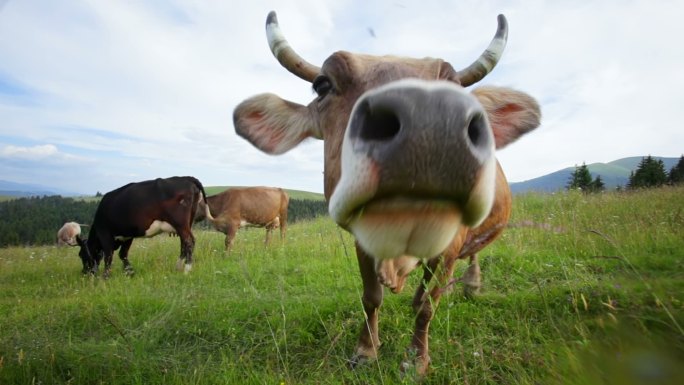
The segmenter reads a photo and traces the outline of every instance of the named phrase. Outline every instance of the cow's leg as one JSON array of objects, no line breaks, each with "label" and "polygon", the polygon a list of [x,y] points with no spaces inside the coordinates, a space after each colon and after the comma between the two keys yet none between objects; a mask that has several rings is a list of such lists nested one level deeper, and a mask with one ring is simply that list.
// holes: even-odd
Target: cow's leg
[{"label": "cow's leg", "polygon": [[423,277],[420,282],[417,288],[413,298],[412,305],[414,312],[418,313],[422,305],[425,300],[426,291],[429,284],[434,274],[435,269],[436,269],[440,262],[440,258],[434,258],[429,260],[424,264],[423,269],[424,270]]},{"label": "cow's leg", "polygon": [[103,250],[104,258],[104,268],[103,277],[108,279],[111,275],[111,266],[113,258],[114,250],[110,248],[108,248]]},{"label": "cow's leg", "polygon": [[134,274],[134,270],[128,259],[128,253],[132,243],[134,239],[130,239],[123,242],[119,251],[119,257],[123,264],[123,268],[126,275],[131,276]]},{"label": "cow's leg", "polygon": [[273,228],[269,226],[266,227],[265,243],[263,244],[268,245],[270,244],[271,236]]},{"label": "cow's leg", "polygon": [[375,263],[374,259],[366,254],[357,243],[356,248],[358,261],[363,284],[363,289],[362,302],[364,310],[365,321],[360,334],[355,351],[355,353],[350,362],[352,368],[357,365],[377,358],[377,351],[380,345],[378,330],[378,313],[383,300],[383,288],[378,279],[375,269]]},{"label": "cow's leg", "polygon": [[469,265],[462,277],[463,285],[464,283],[463,291],[465,296],[469,298],[474,296],[478,294],[481,287],[481,273],[477,255],[476,253],[471,255],[470,254]]},{"label": "cow's leg", "polygon": [[187,229],[182,229],[177,232],[179,236],[180,240],[180,256],[177,265],[178,270],[187,273],[192,269],[192,263],[193,261],[192,256],[194,248],[195,240],[191,231],[188,227]]},{"label": "cow's leg", "polygon": [[285,239],[287,226],[287,215],[285,214],[284,218],[281,213],[280,224],[280,239],[283,240]]},{"label": "cow's leg", "polygon": [[232,223],[231,223],[226,226],[226,232],[225,230],[226,235],[225,242],[225,250],[229,252],[232,248],[233,241],[236,235],[239,225],[236,225]]},{"label": "cow's leg", "polygon": [[92,266],[91,271],[93,275],[97,275],[97,274],[99,270],[99,266],[102,259],[103,259],[104,251],[100,251],[93,256],[93,259],[91,264]]},{"label": "cow's leg", "polygon": [[430,322],[442,294],[450,283],[449,280],[453,272],[454,263],[457,258],[443,258],[441,257],[432,259],[439,261],[444,260],[443,264],[437,263],[432,270],[432,275],[436,275],[437,279],[430,289],[427,296],[422,296],[422,300],[417,312],[414,332],[408,352],[410,357],[402,363],[401,370],[405,372],[411,368],[413,363],[415,366],[415,371],[418,376],[422,376],[426,374],[430,362],[428,340]]}]

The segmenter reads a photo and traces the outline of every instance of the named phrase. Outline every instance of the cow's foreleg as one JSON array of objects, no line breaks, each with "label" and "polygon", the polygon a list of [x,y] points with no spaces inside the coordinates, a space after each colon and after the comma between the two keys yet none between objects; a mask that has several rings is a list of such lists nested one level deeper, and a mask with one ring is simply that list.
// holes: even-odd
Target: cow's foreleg
[{"label": "cow's foreleg", "polygon": [[440,262],[440,258],[434,258],[429,260],[424,264],[423,268],[424,272],[423,277],[420,282],[417,288],[413,298],[412,305],[414,312],[418,313],[424,301],[425,301],[426,291],[436,269]]},{"label": "cow's foreleg", "polygon": [[106,249],[103,251],[104,255],[104,268],[103,277],[108,279],[111,275],[111,266],[113,258],[114,250],[110,249]]},{"label": "cow's foreleg", "polygon": [[94,255],[91,264],[91,271],[93,275],[97,275],[97,274],[99,270],[100,261],[103,259],[104,251],[100,251]]},{"label": "cow's foreleg", "polygon": [[225,249],[226,251],[230,251],[232,247],[232,244],[237,232],[239,225],[229,224],[226,227],[226,232],[225,230],[226,235],[225,242]]},{"label": "cow's foreleg", "polygon": [[189,229],[184,229],[178,233],[181,241],[180,244],[181,249],[180,252],[180,256],[177,265],[178,270],[187,273],[192,269],[192,263],[193,261],[192,256],[194,248],[195,241],[194,237],[192,233]]},{"label": "cow's foreleg", "polygon": [[478,294],[481,287],[481,273],[479,264],[477,254],[471,254],[469,261],[469,265],[462,277],[463,285],[464,283],[463,291],[465,296],[469,298],[473,296]]},{"label": "cow's foreleg", "polygon": [[350,364],[352,368],[367,361],[376,359],[378,350],[380,344],[378,332],[378,313],[383,300],[383,289],[378,279],[375,269],[375,263],[374,259],[366,254],[357,243],[356,248],[358,261],[363,284],[363,291],[362,302],[364,310],[365,321],[358,340],[354,355],[351,359]]},{"label": "cow's foreleg", "polygon": [[272,227],[267,226],[266,229],[265,241],[265,245],[269,245],[270,243],[271,235],[272,231]]},{"label": "cow's foreleg", "polygon": [[[431,276],[426,272],[424,279],[429,275],[429,279],[434,275],[438,279],[431,286],[426,284],[423,290],[429,290],[427,295],[421,295],[421,299],[420,304],[417,308],[414,333],[412,339],[408,352],[409,357],[402,363],[401,369],[404,373],[415,365],[415,371],[418,376],[422,376],[426,374],[430,362],[428,340],[429,328],[431,320],[442,294],[450,283],[450,278],[453,272],[454,263],[456,258],[446,258],[440,257],[430,260]],[[437,263],[432,263],[432,261],[437,261]]]},{"label": "cow's foreleg", "polygon": [[126,275],[131,276],[134,274],[134,270],[128,259],[128,253],[134,239],[130,239],[123,242],[119,251],[119,257],[123,264],[123,268]]}]

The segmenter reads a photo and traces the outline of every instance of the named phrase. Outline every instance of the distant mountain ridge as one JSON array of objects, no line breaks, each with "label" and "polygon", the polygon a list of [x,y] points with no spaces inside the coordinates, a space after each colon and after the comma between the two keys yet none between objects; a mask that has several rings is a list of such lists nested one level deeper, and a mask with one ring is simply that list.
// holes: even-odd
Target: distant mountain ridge
[{"label": "distant mountain ridge", "polygon": [[[70,192],[57,188],[34,184],[26,184],[0,180],[0,197],[18,198],[36,196],[49,196],[60,195],[64,197],[81,197],[86,196],[85,194]],[[312,200],[321,201],[325,199],[323,194],[314,192],[286,189],[291,199]],[[236,186],[205,186],[206,194],[211,195],[216,194],[225,190],[230,187],[238,187]]]},{"label": "distant mountain ridge", "polygon": [[[587,165],[592,177],[601,176],[607,190],[611,190],[619,186],[626,186],[631,172],[636,169],[644,156],[622,158],[606,163],[593,163]],[[553,192],[565,189],[568,181],[576,166],[572,166],[549,174],[525,181],[509,183],[513,194],[532,191],[541,192]],[[35,184],[26,184],[0,180],[0,196],[20,197],[60,195],[66,197],[83,196],[84,194],[71,192],[56,188]],[[324,200],[323,194],[296,190],[287,190],[292,198],[301,199]],[[666,172],[679,162],[679,157],[663,157],[653,156],[654,159],[663,160]],[[225,190],[228,186],[206,186],[207,193],[211,195]]]},{"label": "distant mountain ridge", "polygon": [[[636,169],[644,156],[638,156],[624,158],[605,163],[598,163],[586,164],[594,179],[599,174],[604,183],[607,190],[615,189],[618,186],[626,186],[628,182],[630,173]],[[565,189],[572,173],[575,169],[575,165],[549,174],[525,181],[510,183],[511,190],[514,194],[533,191],[540,192],[553,192]],[[651,156],[655,159],[663,161],[667,173],[680,159],[678,158]]]},{"label": "distant mountain ridge", "polygon": [[24,197],[35,196],[51,196],[55,195],[68,196],[81,196],[82,194],[71,192],[56,188],[35,184],[18,183],[4,180],[0,180],[0,196]]}]

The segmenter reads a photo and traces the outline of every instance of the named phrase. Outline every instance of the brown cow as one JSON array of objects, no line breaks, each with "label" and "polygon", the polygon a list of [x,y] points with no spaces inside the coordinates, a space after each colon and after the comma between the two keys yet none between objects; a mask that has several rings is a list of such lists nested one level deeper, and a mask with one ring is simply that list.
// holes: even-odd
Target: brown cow
[{"label": "brown cow", "polygon": [[[481,80],[498,63],[507,39],[507,21],[499,15],[496,35],[483,55],[463,70],[457,71],[446,61],[431,58],[417,59],[388,56],[377,57],[340,51],[331,55],[320,68],[302,59],[290,46],[279,28],[275,13],[270,13],[266,25],[269,44],[274,55],[287,70],[312,84],[317,96],[308,106],[286,101],[273,94],[261,94],[242,102],[234,111],[235,131],[262,151],[272,154],[284,153],[308,137],[324,140],[324,189],[332,219],[355,235],[357,255],[364,288],[362,300],[366,317],[351,365],[376,358],[380,342],[378,334],[378,311],[383,299],[382,284],[397,292],[402,289],[406,275],[421,264],[424,269],[423,279],[414,296],[415,328],[408,356],[416,358],[401,364],[402,371],[414,363],[417,374],[423,375],[429,366],[428,331],[430,322],[441,295],[455,281],[451,278],[456,259],[470,258],[470,265],[463,279],[468,288],[477,289],[480,279],[476,253],[496,238],[506,226],[511,208],[511,194],[505,177],[493,153],[539,125],[541,114],[537,102],[525,93],[505,88],[483,87],[467,92],[464,88]],[[428,288],[434,274],[436,282]]]},{"label": "brown cow", "polygon": [[57,241],[58,245],[62,245],[77,246],[78,244],[76,239],[81,233],[81,227],[78,223],[74,222],[67,222],[58,230],[57,237]]},{"label": "brown cow", "polygon": [[[271,187],[246,187],[242,188],[232,188],[218,194],[206,198],[213,217],[210,221],[216,230],[226,234],[225,243],[226,250],[230,250],[237,231],[241,226],[266,227],[265,244],[269,244],[272,230],[280,227],[280,236],[282,240],[286,233],[289,196],[283,189]],[[204,220],[206,216],[203,203],[199,204],[194,222]]]}]

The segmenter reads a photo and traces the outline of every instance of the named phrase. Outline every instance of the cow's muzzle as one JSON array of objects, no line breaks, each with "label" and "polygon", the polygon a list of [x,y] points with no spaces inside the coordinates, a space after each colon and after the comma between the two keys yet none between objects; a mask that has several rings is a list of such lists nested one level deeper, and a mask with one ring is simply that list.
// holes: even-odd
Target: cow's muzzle
[{"label": "cow's muzzle", "polygon": [[488,215],[493,201],[495,177],[494,140],[485,111],[479,102],[461,87],[450,82],[410,79],[394,82],[363,94],[353,108],[342,147],[341,178],[331,198],[329,209],[334,220],[354,233],[364,249],[377,258],[392,258],[406,254],[426,258],[438,254],[448,245],[461,224],[476,226]]}]

